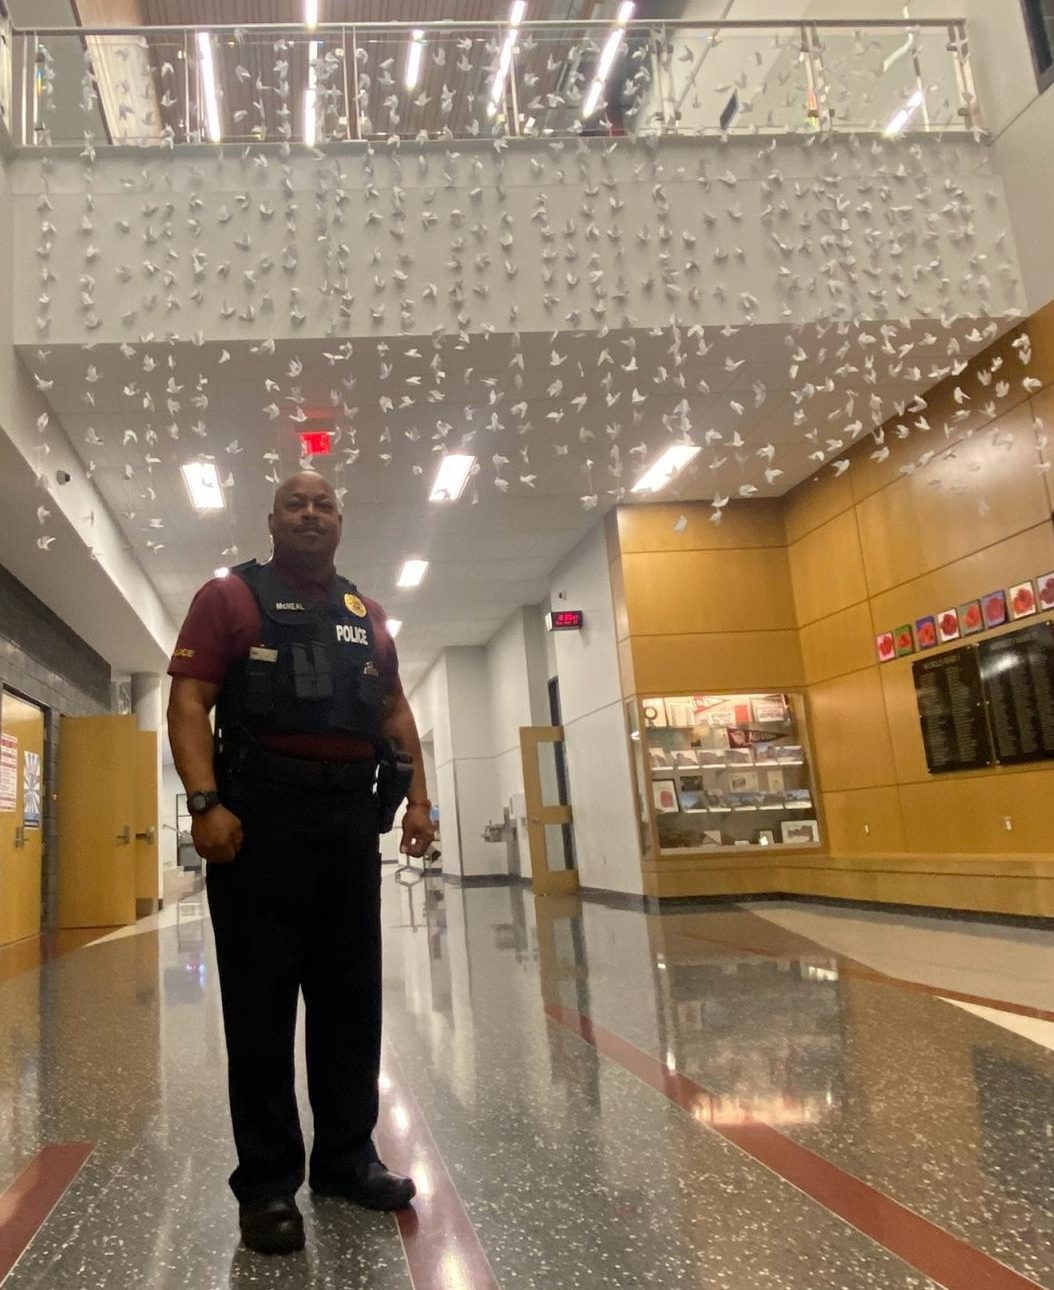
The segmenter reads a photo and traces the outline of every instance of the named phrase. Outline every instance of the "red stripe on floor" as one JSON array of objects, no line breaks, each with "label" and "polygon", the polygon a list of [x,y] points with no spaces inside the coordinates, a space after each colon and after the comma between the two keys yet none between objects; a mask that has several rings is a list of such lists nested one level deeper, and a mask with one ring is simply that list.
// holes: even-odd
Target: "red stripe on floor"
[{"label": "red stripe on floor", "polygon": [[415,1290],[499,1290],[499,1286],[456,1187],[447,1170],[425,1118],[391,1050],[386,1047],[382,1080],[381,1115],[377,1130],[377,1144],[382,1157],[391,1169],[412,1175],[419,1190],[411,1208],[396,1215],[410,1277]]},{"label": "red stripe on floor", "polygon": [[715,1094],[576,1011],[562,1005],[546,1003],[547,1015],[573,1032],[702,1123],[911,1266],[950,1290],[1039,1290],[1039,1284],[1009,1268],[800,1145],[764,1123],[726,1124],[712,1122]]},{"label": "red stripe on floor", "polygon": [[7,1276],[84,1164],[94,1147],[91,1143],[51,1144],[39,1152],[10,1186],[0,1196],[0,1283]]}]

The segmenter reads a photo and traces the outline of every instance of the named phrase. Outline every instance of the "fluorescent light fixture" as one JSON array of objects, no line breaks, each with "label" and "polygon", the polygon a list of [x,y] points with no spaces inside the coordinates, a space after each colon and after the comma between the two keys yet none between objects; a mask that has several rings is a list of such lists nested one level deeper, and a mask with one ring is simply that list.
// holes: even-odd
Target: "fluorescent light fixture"
[{"label": "fluorescent light fixture", "polygon": [[317,134],[317,61],[319,46],[319,42],[314,40],[309,43],[308,58],[308,83],[305,91],[304,110],[304,141],[307,146],[315,146]]},{"label": "fluorescent light fixture", "polygon": [[468,454],[446,454],[441,461],[429,497],[430,502],[454,502],[461,496],[476,463],[476,458]]},{"label": "fluorescent light fixture", "polygon": [[402,620],[391,618],[387,618],[385,624],[389,636],[393,639],[397,637],[402,627]]},{"label": "fluorescent light fixture", "polygon": [[417,587],[421,584],[428,570],[429,561],[421,559],[409,559],[404,562],[397,579],[397,586],[403,588]]},{"label": "fluorescent light fixture", "polygon": [[304,23],[309,29],[313,29],[317,26],[319,14],[319,0],[305,0],[304,7]]},{"label": "fluorescent light fixture", "polygon": [[410,44],[407,54],[405,73],[405,85],[408,90],[412,90],[417,86],[420,75],[424,48],[424,39],[425,33],[423,29],[415,29],[412,33]]},{"label": "fluorescent light fixture", "polygon": [[591,85],[583,104],[582,111],[583,118],[589,118],[597,111],[604,88],[603,82],[599,80],[594,80]]},{"label": "fluorescent light fixture", "polygon": [[207,131],[210,141],[217,144],[221,139],[221,131],[211,38],[208,32],[198,31],[197,42],[202,81]]},{"label": "fluorescent light fixture", "polygon": [[700,452],[700,447],[691,443],[677,443],[670,446],[633,486],[631,492],[658,492],[669,484]]},{"label": "fluorescent light fixture", "polygon": [[586,119],[594,115],[600,104],[603,94],[605,81],[610,72],[624,37],[626,25],[632,17],[635,10],[634,0],[623,0],[619,7],[615,20],[615,24],[606,41],[597,64],[593,80],[583,102],[582,117]]},{"label": "fluorescent light fixture", "polygon": [[526,0],[514,0],[509,17],[509,29],[504,40],[494,81],[491,88],[490,103],[495,109],[504,95],[505,84],[511,65],[514,50],[519,34],[518,28],[526,12]]},{"label": "fluorescent light fixture", "polygon": [[200,511],[219,510],[224,508],[225,502],[216,467],[212,462],[192,461],[181,465],[181,471],[194,507]]},{"label": "fluorescent light fixture", "polygon": [[224,565],[214,570],[214,577],[220,579],[228,577],[230,574],[230,569]]},{"label": "fluorescent light fixture", "polygon": [[891,118],[884,131],[885,137],[895,137],[901,133],[924,102],[924,95],[922,89],[917,89],[909,98],[905,107],[901,109]]}]

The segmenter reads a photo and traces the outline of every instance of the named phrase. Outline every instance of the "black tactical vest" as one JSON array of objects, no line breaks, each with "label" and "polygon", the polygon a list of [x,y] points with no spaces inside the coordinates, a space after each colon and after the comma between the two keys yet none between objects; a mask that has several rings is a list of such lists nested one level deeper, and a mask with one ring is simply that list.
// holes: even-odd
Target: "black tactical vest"
[{"label": "black tactical vest", "polygon": [[262,616],[262,636],[247,657],[230,667],[217,700],[217,723],[225,746],[256,736],[340,732],[378,743],[385,712],[386,685],[376,664],[374,632],[368,613],[353,584],[338,576],[330,601],[305,603],[282,579],[271,562],[262,565],[253,560],[231,569],[231,575],[240,577],[252,590]]}]

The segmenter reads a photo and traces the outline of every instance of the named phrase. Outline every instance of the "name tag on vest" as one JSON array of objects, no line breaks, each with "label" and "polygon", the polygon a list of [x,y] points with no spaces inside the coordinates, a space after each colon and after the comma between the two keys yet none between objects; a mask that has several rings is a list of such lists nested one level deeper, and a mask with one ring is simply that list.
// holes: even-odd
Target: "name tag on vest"
[{"label": "name tag on vest", "polygon": [[341,642],[362,645],[369,645],[369,639],[365,627],[349,624],[337,624],[336,629],[337,640]]}]

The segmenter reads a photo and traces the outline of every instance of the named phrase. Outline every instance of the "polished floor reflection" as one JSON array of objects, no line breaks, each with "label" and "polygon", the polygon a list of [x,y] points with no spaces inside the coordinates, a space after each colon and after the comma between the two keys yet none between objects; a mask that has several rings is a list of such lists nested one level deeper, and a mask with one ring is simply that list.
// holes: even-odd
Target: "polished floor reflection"
[{"label": "polished floor reflection", "polygon": [[6,1290],[249,1286],[471,1288],[674,1287],[782,1290],[1054,1287],[1054,931],[780,902],[647,914],[569,898],[535,899],[521,886],[460,889],[433,877],[404,884],[386,880],[386,1037],[382,1147],[391,1164],[414,1171],[421,1191],[413,1213],[396,1220],[301,1196],[310,1235],[305,1255],[275,1262],[238,1249],[236,1216],[224,1181],[230,1165],[219,1001],[206,907],[196,894],[149,921],[54,957],[22,955],[0,983],[0,1277]]}]

